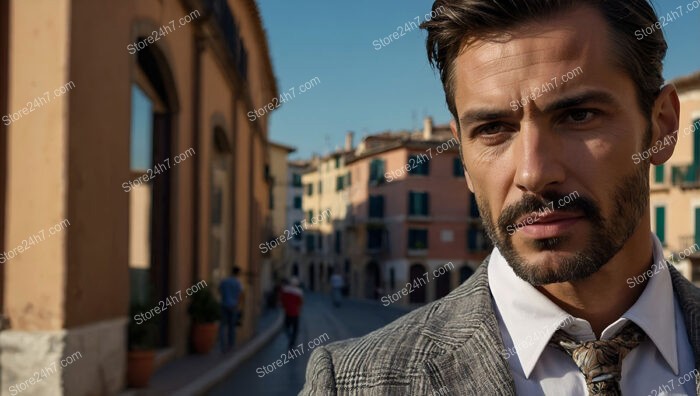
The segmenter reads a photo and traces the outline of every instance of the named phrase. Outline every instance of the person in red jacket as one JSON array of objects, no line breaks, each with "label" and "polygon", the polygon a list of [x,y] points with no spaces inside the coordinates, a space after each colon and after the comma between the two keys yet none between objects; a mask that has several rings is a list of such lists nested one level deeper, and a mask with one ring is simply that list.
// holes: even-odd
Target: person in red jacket
[{"label": "person in red jacket", "polygon": [[301,308],[303,304],[303,292],[299,287],[299,279],[293,276],[288,284],[283,286],[281,293],[281,300],[285,313],[285,332],[289,340],[289,350],[293,347],[298,333],[299,319]]}]

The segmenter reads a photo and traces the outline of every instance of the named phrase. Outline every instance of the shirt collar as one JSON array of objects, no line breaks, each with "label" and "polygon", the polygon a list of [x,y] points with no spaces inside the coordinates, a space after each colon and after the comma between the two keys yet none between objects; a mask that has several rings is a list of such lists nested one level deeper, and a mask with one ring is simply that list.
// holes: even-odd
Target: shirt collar
[{"label": "shirt collar", "polygon": [[[560,328],[569,333],[575,334],[583,332],[593,334],[590,324],[585,320],[571,316],[531,285],[517,276],[497,248],[493,249],[488,268],[489,286],[504,324],[512,340],[525,377],[529,378],[541,355],[555,331]],[[676,331],[668,331],[668,324],[675,324],[675,309],[672,285],[668,265],[663,256],[663,249],[657,237],[652,234],[653,256],[652,276],[646,276],[647,284],[642,294],[620,319],[606,328],[602,334],[603,339],[612,337],[629,319],[644,330],[676,375],[679,371],[676,344]],[[635,284],[629,287],[643,287]]]}]

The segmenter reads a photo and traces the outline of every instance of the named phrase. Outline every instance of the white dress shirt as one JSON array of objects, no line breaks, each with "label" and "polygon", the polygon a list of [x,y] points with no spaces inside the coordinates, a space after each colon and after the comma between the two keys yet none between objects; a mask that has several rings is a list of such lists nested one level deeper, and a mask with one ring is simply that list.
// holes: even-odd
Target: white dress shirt
[{"label": "white dress shirt", "polygon": [[[587,396],[587,389],[584,377],[570,356],[557,348],[547,345],[554,332],[560,328],[578,341],[588,341],[597,339],[588,321],[571,316],[531,285],[518,277],[496,247],[492,252],[488,269],[489,282],[500,330],[506,349],[502,353],[508,362],[517,395],[560,395]],[[608,326],[601,334],[601,339],[611,339],[629,320],[635,323],[648,334],[646,340],[628,354],[622,362],[620,387],[624,395],[644,396],[695,395],[695,369],[693,353],[687,335],[682,312],[673,292],[670,273],[665,263],[662,246],[656,236],[652,234],[654,264],[657,269],[647,280],[645,289],[636,302],[617,320]],[[634,287],[644,287],[633,282],[627,282]]]}]

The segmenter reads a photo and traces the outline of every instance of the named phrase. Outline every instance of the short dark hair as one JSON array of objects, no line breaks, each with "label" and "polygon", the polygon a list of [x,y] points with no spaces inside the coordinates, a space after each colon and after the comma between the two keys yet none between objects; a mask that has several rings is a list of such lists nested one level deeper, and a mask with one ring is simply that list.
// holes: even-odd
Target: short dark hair
[{"label": "short dark hair", "polygon": [[232,275],[234,275],[234,276],[239,274],[241,270],[240,267],[236,266],[235,265],[232,269]]},{"label": "short dark hair", "polygon": [[636,32],[659,23],[658,18],[649,0],[592,0],[588,1],[572,0],[436,0],[433,5],[433,18],[421,24],[421,28],[426,29],[428,33],[426,44],[429,62],[439,71],[449,109],[456,122],[458,118],[454,96],[454,62],[461,50],[473,40],[500,37],[505,33],[529,22],[539,20],[584,6],[591,6],[601,12],[610,27],[612,47],[615,53],[614,60],[628,75],[635,82],[639,106],[644,115],[649,116],[654,103],[664,83],[662,63],[667,51],[667,43],[660,28],[638,40]]}]

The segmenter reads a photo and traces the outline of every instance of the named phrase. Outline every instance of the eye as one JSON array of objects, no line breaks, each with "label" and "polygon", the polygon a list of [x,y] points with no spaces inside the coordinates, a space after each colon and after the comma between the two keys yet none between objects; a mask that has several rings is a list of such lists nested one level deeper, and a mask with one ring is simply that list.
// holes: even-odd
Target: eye
[{"label": "eye", "polygon": [[507,132],[507,125],[500,123],[491,123],[478,127],[475,131],[475,135],[494,135],[503,132]]},{"label": "eye", "polygon": [[585,123],[591,120],[597,113],[596,111],[588,109],[576,109],[572,110],[565,114],[564,121],[571,122],[576,124],[580,124]]}]

